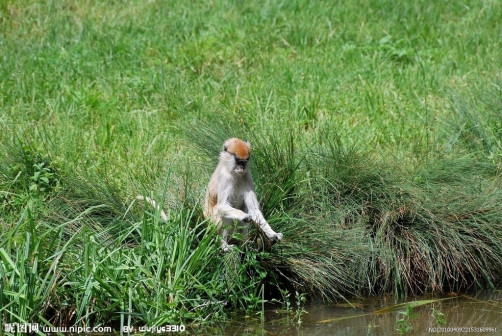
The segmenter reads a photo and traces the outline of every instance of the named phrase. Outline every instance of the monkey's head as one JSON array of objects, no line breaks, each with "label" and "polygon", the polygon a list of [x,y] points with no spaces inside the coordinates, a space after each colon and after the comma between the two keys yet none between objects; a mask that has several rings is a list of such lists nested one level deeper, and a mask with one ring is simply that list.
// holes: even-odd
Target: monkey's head
[{"label": "monkey's head", "polygon": [[251,149],[249,142],[245,142],[237,138],[232,138],[225,141],[222,152],[221,153],[220,160],[225,163],[228,170],[232,173],[239,175],[243,175],[247,172]]}]

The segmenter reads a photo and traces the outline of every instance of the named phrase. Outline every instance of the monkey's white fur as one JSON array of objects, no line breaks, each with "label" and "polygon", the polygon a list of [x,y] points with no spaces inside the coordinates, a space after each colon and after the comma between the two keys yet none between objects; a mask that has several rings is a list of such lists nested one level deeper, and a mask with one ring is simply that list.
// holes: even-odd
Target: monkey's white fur
[{"label": "monkey's white fur", "polygon": [[[218,230],[222,236],[222,249],[225,251],[231,250],[233,245],[229,244],[229,239],[236,230],[240,229],[242,236],[246,239],[249,228],[249,222],[253,221],[258,224],[265,234],[267,238],[274,242],[282,240],[283,236],[282,233],[276,233],[270,226],[260,211],[248,162],[250,153],[250,144],[236,138],[226,140],[219,157],[219,162],[210,180],[206,195],[204,212],[204,216],[211,219],[218,226]],[[233,224],[237,220],[238,228]]]}]

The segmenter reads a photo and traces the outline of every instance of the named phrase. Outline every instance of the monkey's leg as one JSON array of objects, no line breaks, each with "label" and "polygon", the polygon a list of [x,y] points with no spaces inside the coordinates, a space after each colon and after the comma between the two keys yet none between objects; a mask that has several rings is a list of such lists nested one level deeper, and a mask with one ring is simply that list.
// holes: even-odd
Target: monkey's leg
[{"label": "monkey's leg", "polygon": [[242,236],[242,240],[243,242],[247,241],[249,234],[249,224],[245,222],[239,222],[240,232]]},{"label": "monkey's leg", "polygon": [[224,220],[223,221],[220,227],[219,226],[219,231],[222,239],[221,242],[221,247],[224,252],[228,252],[232,250],[233,248],[233,244],[229,244],[229,238],[233,233],[234,229],[233,228],[233,223],[229,223],[228,221]]},{"label": "monkey's leg", "polygon": [[228,252],[232,250],[233,248],[233,244],[228,244],[228,230],[226,229],[224,229],[221,234],[222,238],[221,243],[221,247],[224,252]]}]

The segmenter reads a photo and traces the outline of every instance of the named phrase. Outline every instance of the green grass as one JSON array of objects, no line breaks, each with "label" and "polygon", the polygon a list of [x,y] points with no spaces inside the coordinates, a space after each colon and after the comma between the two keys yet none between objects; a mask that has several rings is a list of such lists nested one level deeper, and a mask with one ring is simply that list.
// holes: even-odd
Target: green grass
[{"label": "green grass", "polygon": [[[407,2],[356,0],[334,2],[274,1],[243,2],[121,1],[6,1],[0,4],[0,230],[0,322],[37,322],[56,325],[160,325],[222,319],[237,310],[261,310],[263,294],[269,299],[282,297],[279,293],[308,293],[308,297],[341,300],[347,296],[392,293],[400,296],[413,293],[455,291],[496,285],[502,279],[502,39],[502,5],[497,1],[411,1]],[[242,247],[247,253],[221,254],[217,235],[202,218],[202,198],[223,140],[235,136],[250,140],[253,148],[252,170],[262,208],[272,227],[286,236],[270,253],[255,252],[253,242]],[[155,197],[169,211],[169,222],[161,223],[153,208],[133,201],[138,193]]]}]

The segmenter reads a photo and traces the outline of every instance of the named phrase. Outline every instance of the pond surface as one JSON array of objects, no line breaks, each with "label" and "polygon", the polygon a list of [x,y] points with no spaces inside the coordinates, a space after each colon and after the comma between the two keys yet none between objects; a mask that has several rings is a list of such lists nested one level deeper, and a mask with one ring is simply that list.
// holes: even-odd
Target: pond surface
[{"label": "pond surface", "polygon": [[[273,308],[265,309],[263,323],[259,315],[238,317],[231,321],[214,325],[202,332],[209,335],[354,335],[369,335],[373,336],[388,335],[399,335],[398,327],[411,329],[408,335],[432,335],[436,334],[451,335],[502,335],[502,290],[466,295],[432,296],[410,297],[405,300],[396,301],[391,297],[379,297],[356,300],[346,303],[331,304],[321,303],[308,304],[304,308],[308,313],[300,314],[302,322],[298,324],[298,316],[296,306],[289,313]],[[407,315],[400,313],[407,310],[408,305],[413,305],[412,310]],[[404,321],[399,323],[400,318]]]}]

